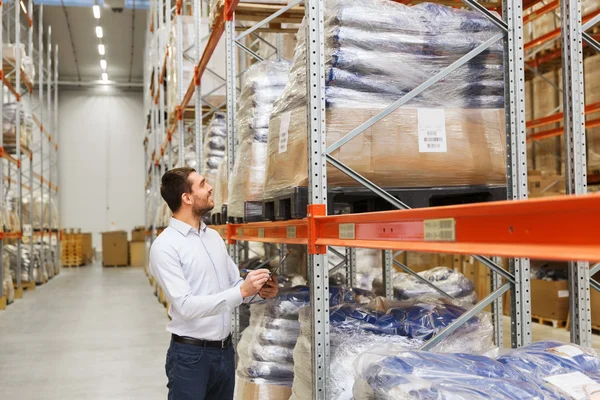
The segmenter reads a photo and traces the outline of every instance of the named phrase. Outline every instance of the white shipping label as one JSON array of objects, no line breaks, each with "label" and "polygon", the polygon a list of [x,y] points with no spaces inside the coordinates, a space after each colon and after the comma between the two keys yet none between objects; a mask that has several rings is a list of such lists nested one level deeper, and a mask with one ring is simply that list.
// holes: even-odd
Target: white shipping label
[{"label": "white shipping label", "polygon": [[443,219],[438,219],[424,220],[423,224],[424,230],[424,241],[450,241],[452,242],[456,240],[456,224],[454,218],[447,218]]},{"label": "white shipping label", "polygon": [[569,291],[567,290],[559,290],[558,293],[558,297],[561,298],[568,298],[569,296]]},{"label": "white shipping label", "polygon": [[589,389],[595,388],[599,382],[596,382],[587,376],[580,372],[573,372],[575,373],[570,373],[552,376],[543,379],[547,381],[576,400],[582,400],[592,398],[587,396]]},{"label": "white shipping label", "polygon": [[445,113],[443,109],[430,109],[417,109],[418,123],[418,130],[419,152],[447,152],[447,143],[445,121]]},{"label": "white shipping label", "polygon": [[28,224],[23,224],[23,233],[22,231],[23,236],[28,237],[32,236],[33,232],[32,225]]},{"label": "white shipping label", "polygon": [[584,354],[584,352],[579,348],[573,345],[561,345],[563,346],[554,347],[547,350],[549,352],[565,357],[573,357]]},{"label": "white shipping label", "polygon": [[279,154],[283,153],[287,151],[288,139],[288,135],[291,117],[291,112],[286,112],[281,115],[280,123],[279,136]]}]

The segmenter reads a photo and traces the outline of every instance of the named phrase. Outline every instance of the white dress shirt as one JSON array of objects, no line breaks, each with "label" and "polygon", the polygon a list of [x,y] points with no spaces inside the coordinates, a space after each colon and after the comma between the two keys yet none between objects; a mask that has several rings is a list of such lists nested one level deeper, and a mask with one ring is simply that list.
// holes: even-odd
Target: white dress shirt
[{"label": "white dress shirt", "polygon": [[168,312],[172,319],[167,327],[168,331],[177,335],[207,340],[222,340],[230,334],[231,312],[243,302],[239,286],[243,281],[235,264],[229,256],[223,240],[215,230],[209,229],[202,223],[200,231],[184,222],[171,217],[169,226],[153,242],[150,252],[150,271],[162,288],[171,305]]}]

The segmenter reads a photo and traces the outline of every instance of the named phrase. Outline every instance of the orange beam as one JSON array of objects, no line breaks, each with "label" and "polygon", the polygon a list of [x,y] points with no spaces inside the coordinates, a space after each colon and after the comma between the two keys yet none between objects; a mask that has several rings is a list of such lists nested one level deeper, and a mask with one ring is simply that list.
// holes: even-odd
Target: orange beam
[{"label": "orange beam", "polygon": [[[560,128],[551,129],[529,135],[526,142],[530,142],[533,140],[539,140],[562,135],[564,134],[564,127],[558,127]],[[596,119],[594,120],[586,121],[585,126],[586,129],[594,128],[600,126],[600,119]]]},{"label": "orange beam", "polygon": [[0,72],[0,78],[7,87],[11,93],[13,93],[18,101],[20,101],[20,95],[15,89],[12,84],[6,77],[3,71],[1,69]]},{"label": "orange beam", "polygon": [[3,158],[4,158],[15,164],[19,169],[20,167],[20,160],[17,159],[13,157],[5,151],[3,147],[0,146],[0,157]]},{"label": "orange beam", "polygon": [[[561,112],[560,113],[556,113],[546,117],[541,118],[534,120],[528,121],[526,125],[528,129],[532,129],[541,127],[549,124],[561,122],[565,115]],[[584,112],[586,115],[594,113],[600,111],[600,102],[587,105]]]},{"label": "orange beam", "polygon": [[[561,28],[558,28],[529,42],[524,44],[524,50],[527,51],[550,41],[560,36]],[[584,24],[588,21],[593,18],[600,13],[600,9],[590,13],[582,18],[582,24]]]},{"label": "orange beam", "polygon": [[402,249],[410,251],[464,254],[480,254],[492,256],[521,257],[567,261],[571,260],[600,261],[600,240],[593,234],[600,221],[600,195],[582,196],[564,196],[518,201],[508,201],[386,212],[315,217],[316,230],[316,245],[327,246],[360,247],[382,249]]},{"label": "orange beam", "polygon": [[[560,46],[557,49],[542,56],[526,62],[531,68],[536,68],[545,63],[561,57],[562,53]],[[600,34],[593,34],[592,37],[597,40],[600,40]],[[589,46],[587,42],[583,41],[583,47],[585,48]]]},{"label": "orange beam", "polygon": [[7,239],[18,239],[22,238],[22,232],[0,232],[0,240]]},{"label": "orange beam", "polygon": [[229,224],[212,227],[231,244],[239,240],[276,243],[307,244],[312,253],[322,253],[326,246],[357,247],[391,250],[404,249],[409,251],[472,254],[568,261],[573,260],[600,261],[600,241],[594,233],[600,221],[600,195],[593,194],[584,196],[563,196],[516,201],[505,201],[407,210],[324,216],[324,205],[309,205],[307,219],[243,224]]},{"label": "orange beam", "polygon": [[553,2],[548,4],[537,10],[531,12],[523,17],[523,23],[527,23],[532,21],[558,8],[559,4],[558,0],[553,1]]},{"label": "orange beam", "polygon": [[[17,181],[5,175],[4,178],[5,181],[12,183],[17,184]],[[26,189],[28,190],[32,190],[31,189],[29,186],[22,183],[21,186]]]}]

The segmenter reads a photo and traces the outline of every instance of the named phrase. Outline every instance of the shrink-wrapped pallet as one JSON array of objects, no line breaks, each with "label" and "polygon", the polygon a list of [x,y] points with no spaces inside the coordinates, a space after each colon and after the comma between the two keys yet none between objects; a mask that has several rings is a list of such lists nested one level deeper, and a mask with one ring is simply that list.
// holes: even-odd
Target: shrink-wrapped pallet
[{"label": "shrink-wrapped pallet", "polygon": [[220,113],[214,113],[213,117],[208,125],[204,130],[202,168],[199,173],[204,176],[209,184],[214,187],[217,179],[217,170],[219,166],[223,161],[227,152],[227,131],[225,114]]},{"label": "shrink-wrapped pallet", "polygon": [[15,294],[14,290],[13,281],[11,277],[11,273],[10,258],[7,252],[3,251],[1,255],[2,257],[3,278],[2,285],[3,289],[2,293],[6,298],[7,302],[12,303],[14,300],[14,294]]},{"label": "shrink-wrapped pallet", "polygon": [[[393,344],[409,349],[415,349],[434,336],[464,313],[466,309],[446,300],[425,297],[406,301],[389,301],[379,298],[366,305],[344,304],[330,308],[330,352],[331,356],[330,381],[330,393],[333,400],[352,400],[352,389],[354,382],[353,364],[359,355],[375,345],[382,344]],[[489,315],[480,313],[434,347],[435,352],[455,352],[476,353],[492,350],[493,329]],[[294,350],[294,379],[292,400],[307,400],[312,398],[311,349],[311,318],[310,311],[307,307],[300,314],[301,332]]]},{"label": "shrink-wrapped pallet", "polygon": [[[332,156],[380,186],[394,187],[505,183],[505,151],[503,99],[504,92],[502,42],[498,41],[490,48],[333,152]],[[328,0],[325,4],[325,53],[327,146],[332,144],[472,49],[500,32],[488,19],[475,12],[431,4],[408,6],[387,0],[351,1]],[[283,95],[276,103],[270,123],[265,188],[267,198],[293,187],[307,185],[306,42],[301,27],[289,82]],[[331,166],[328,170],[328,186],[357,186],[356,182]]]},{"label": "shrink-wrapped pallet", "polygon": [[261,200],[263,194],[267,149],[267,141],[269,129],[269,121],[275,100],[282,94],[288,79],[289,63],[282,61],[264,61],[251,67],[246,74],[238,104],[236,127],[236,138],[237,144],[235,161],[232,175],[229,180],[228,217],[260,216],[262,212],[262,205],[256,204],[252,207],[248,206],[245,213],[244,202],[253,202]]},{"label": "shrink-wrapped pallet", "polygon": [[214,204],[213,213],[222,213],[223,204],[224,205],[228,204],[228,158],[226,155],[225,157],[217,169],[217,174],[216,183],[213,190],[213,194]]}]

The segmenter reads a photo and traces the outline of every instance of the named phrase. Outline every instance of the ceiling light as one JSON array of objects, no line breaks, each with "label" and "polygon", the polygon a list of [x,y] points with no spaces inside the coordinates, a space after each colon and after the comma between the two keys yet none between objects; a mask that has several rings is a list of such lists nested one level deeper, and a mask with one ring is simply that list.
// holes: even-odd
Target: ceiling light
[{"label": "ceiling light", "polygon": [[100,61],[100,65],[102,70],[106,70],[107,68],[107,64],[106,60],[102,59]]},{"label": "ceiling light", "polygon": [[102,75],[102,81],[107,82],[108,80],[108,76],[106,72],[103,72]]},{"label": "ceiling light", "polygon": [[20,4],[22,9],[25,14],[27,14],[26,6],[25,5],[23,1],[20,1]]},{"label": "ceiling light", "polygon": [[103,30],[101,26],[97,26],[96,29],[96,34],[98,38],[102,38],[103,36]]},{"label": "ceiling light", "polygon": [[98,51],[100,55],[105,55],[105,46],[103,44],[99,44],[98,47]]},{"label": "ceiling light", "polygon": [[94,18],[99,19],[100,19],[100,9],[99,5],[93,5],[93,12]]}]

